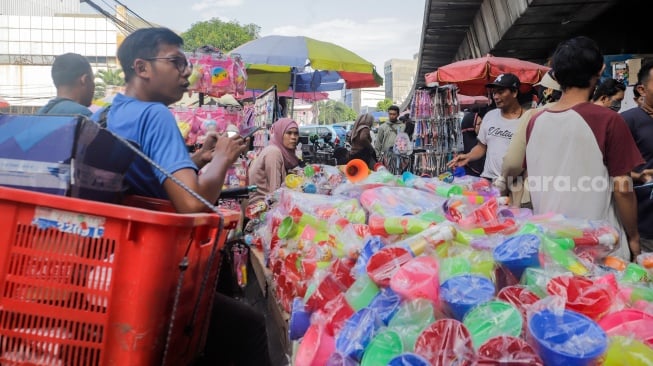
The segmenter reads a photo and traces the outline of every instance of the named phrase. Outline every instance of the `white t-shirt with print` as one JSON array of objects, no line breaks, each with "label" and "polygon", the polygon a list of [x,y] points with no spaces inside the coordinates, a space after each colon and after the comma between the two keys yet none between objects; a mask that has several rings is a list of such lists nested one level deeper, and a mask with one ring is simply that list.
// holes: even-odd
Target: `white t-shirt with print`
[{"label": "white t-shirt with print", "polygon": [[506,119],[501,114],[501,110],[497,108],[490,111],[484,117],[477,137],[479,141],[487,146],[486,156],[484,168],[481,176],[491,179],[495,179],[501,175],[503,159],[507,151],[513,135],[519,127],[519,119]]}]

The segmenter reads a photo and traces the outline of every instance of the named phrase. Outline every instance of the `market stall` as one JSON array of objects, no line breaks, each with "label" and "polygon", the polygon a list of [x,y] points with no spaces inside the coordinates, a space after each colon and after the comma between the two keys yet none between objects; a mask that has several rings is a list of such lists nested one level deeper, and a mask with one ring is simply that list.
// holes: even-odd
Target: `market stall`
[{"label": "market stall", "polygon": [[498,360],[522,364],[547,365],[593,364],[617,365],[627,358],[629,365],[648,365],[652,358],[653,288],[648,281],[653,265],[650,255],[641,255],[634,264],[609,255],[618,243],[618,231],[604,222],[569,218],[554,214],[535,216],[530,210],[511,208],[486,181],[464,175],[448,183],[436,178],[423,178],[408,172],[399,177],[384,169],[373,172],[353,184],[347,177],[361,177],[348,167],[341,168],[315,165],[288,177],[285,187],[274,193],[271,208],[266,214],[262,225],[250,239],[257,252],[256,259],[265,275],[268,298],[273,297],[283,320],[287,316],[288,339],[291,344],[294,365],[410,365],[492,364]]}]

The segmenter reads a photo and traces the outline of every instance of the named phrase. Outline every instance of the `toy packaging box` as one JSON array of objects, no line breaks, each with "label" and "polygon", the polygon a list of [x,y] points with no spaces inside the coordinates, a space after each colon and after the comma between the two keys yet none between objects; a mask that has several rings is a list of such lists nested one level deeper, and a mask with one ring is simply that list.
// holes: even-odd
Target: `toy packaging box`
[{"label": "toy packaging box", "polygon": [[124,189],[124,175],[134,157],[134,152],[110,133],[94,122],[82,116],[28,115],[0,115],[0,185],[54,194],[105,202],[118,202]]}]

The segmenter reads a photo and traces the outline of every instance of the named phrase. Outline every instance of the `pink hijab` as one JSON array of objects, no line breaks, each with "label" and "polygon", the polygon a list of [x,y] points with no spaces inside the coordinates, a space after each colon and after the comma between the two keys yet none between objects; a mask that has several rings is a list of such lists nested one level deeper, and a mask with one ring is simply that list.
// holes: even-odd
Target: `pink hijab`
[{"label": "pink hijab", "polygon": [[289,118],[281,118],[274,123],[271,128],[272,132],[270,143],[278,148],[282,152],[284,163],[284,167],[286,170],[291,169],[295,167],[299,164],[299,160],[295,154],[295,150],[286,148],[283,144],[283,138],[286,131],[291,128],[298,128],[298,124],[293,120]]}]

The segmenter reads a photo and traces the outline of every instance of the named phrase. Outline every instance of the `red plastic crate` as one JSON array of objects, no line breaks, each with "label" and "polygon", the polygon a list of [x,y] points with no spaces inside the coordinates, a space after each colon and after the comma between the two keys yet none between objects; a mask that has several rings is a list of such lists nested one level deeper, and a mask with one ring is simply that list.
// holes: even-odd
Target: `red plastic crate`
[{"label": "red plastic crate", "polygon": [[[217,239],[219,217],[214,214],[178,214],[103,203],[0,187],[0,365],[15,365],[82,366],[93,365],[162,365],[171,319],[173,324],[165,365],[188,365],[196,359],[204,345],[219,266],[219,249],[224,245],[228,230],[238,222],[240,212],[222,210],[225,228]],[[132,200],[129,204],[152,208],[154,200]],[[181,289],[176,310],[173,315],[173,304],[180,281]],[[180,265],[185,257],[188,265],[181,278]],[[205,286],[200,298],[202,282]]]}]

